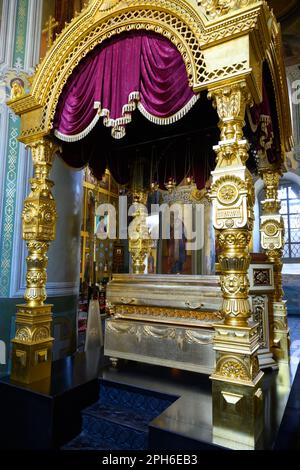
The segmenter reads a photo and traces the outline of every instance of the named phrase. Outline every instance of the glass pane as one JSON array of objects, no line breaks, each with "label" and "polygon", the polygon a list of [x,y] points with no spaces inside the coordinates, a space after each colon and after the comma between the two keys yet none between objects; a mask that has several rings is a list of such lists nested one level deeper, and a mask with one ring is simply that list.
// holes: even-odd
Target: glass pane
[{"label": "glass pane", "polygon": [[300,231],[296,229],[297,230],[291,230],[290,232],[291,240],[290,240],[293,244],[293,242],[300,243]]},{"label": "glass pane", "polygon": [[289,187],[288,190],[289,188],[288,194],[289,199],[298,199],[299,197],[299,191],[297,191],[295,187]]},{"label": "glass pane", "polygon": [[290,224],[290,228],[293,229],[300,229],[300,216],[298,215],[293,215],[291,216],[290,216],[289,220]]},{"label": "glass pane", "polygon": [[286,229],[284,239],[285,243],[289,243],[289,233]]},{"label": "glass pane", "polygon": [[289,245],[286,244],[284,247],[283,254],[283,258],[289,258]]},{"label": "glass pane", "polygon": [[285,229],[287,232],[288,228],[288,216],[287,215],[283,216],[283,217]]},{"label": "glass pane", "polygon": [[278,195],[279,199],[287,199],[287,187],[283,186],[279,188]]},{"label": "glass pane", "polygon": [[296,258],[300,257],[300,244],[292,244],[291,247],[291,256],[292,258]]},{"label": "glass pane", "polygon": [[292,199],[290,200],[289,201],[289,210],[291,214],[300,214],[300,200],[298,199]]},{"label": "glass pane", "polygon": [[283,200],[281,203],[281,207],[280,214],[287,214],[288,210],[287,209],[287,200]]}]

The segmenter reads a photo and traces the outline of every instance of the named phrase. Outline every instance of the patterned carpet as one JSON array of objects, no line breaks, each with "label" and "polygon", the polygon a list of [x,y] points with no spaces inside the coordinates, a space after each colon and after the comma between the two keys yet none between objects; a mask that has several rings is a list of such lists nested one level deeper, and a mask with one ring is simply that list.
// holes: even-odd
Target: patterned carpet
[{"label": "patterned carpet", "polygon": [[178,397],[141,389],[100,379],[100,397],[98,402],[83,411],[82,416],[83,422],[82,433],[63,448],[63,450],[146,450],[148,447],[148,426],[151,421],[158,416],[175,401]]}]

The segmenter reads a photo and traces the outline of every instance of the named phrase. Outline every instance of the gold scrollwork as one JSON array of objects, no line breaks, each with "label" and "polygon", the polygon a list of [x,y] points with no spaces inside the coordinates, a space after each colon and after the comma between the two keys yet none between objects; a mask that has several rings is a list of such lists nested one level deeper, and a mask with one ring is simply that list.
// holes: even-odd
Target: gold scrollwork
[{"label": "gold scrollwork", "polygon": [[240,359],[235,356],[230,356],[226,355],[222,357],[217,363],[216,370],[216,374],[229,379],[233,379],[235,381],[248,381],[252,378],[249,370],[245,363]]},{"label": "gold scrollwork", "polygon": [[32,337],[31,330],[27,327],[22,327],[24,328],[19,328],[16,333],[15,339],[22,342],[30,342]]},{"label": "gold scrollwork", "polygon": [[116,305],[112,305],[114,314],[119,316],[134,315],[142,315],[165,318],[175,318],[194,319],[202,321],[214,322],[220,321],[223,317],[220,312],[215,312],[199,311],[187,309],[177,309],[162,307],[155,307],[140,305]]},{"label": "gold scrollwork", "polygon": [[198,4],[202,6],[207,14],[211,19],[225,15],[234,10],[245,7],[251,4],[256,2],[258,0],[198,0]]}]

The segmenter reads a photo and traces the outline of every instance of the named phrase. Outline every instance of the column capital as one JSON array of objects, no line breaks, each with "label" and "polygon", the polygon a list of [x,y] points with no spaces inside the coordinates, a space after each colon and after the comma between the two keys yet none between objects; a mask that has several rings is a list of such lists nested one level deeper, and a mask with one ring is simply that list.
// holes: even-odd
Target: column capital
[{"label": "column capital", "polygon": [[46,164],[51,166],[53,162],[55,155],[61,152],[61,147],[55,140],[48,136],[47,137],[43,137],[31,142],[27,144],[27,148],[31,149],[34,166],[41,164],[42,165]]},{"label": "column capital", "polygon": [[213,105],[216,109],[220,120],[219,126],[221,130],[221,141],[228,140],[243,140],[243,131],[246,108],[247,106],[252,104],[253,100],[248,86],[245,80],[238,81],[210,89],[207,97],[213,101]]}]

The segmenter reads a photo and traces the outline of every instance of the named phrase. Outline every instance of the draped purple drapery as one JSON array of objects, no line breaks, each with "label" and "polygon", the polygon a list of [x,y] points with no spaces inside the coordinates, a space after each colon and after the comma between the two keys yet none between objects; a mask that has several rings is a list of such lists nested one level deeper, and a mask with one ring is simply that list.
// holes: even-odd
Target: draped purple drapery
[{"label": "draped purple drapery", "polygon": [[160,124],[168,124],[176,121],[186,114],[196,101],[198,97],[189,86],[186,68],[181,55],[174,45],[164,38],[155,34],[146,32],[137,32],[124,35],[114,39],[105,45],[97,48],[82,61],[72,74],[60,98],[54,122],[55,135],[59,138],[68,142],[78,141],[87,135],[93,128],[102,116],[104,125],[112,128],[113,137],[120,138],[125,135],[125,127],[131,120],[132,112],[137,108],[151,121]]},{"label": "draped purple drapery", "polygon": [[276,144],[274,129],[275,122],[274,121],[276,118],[272,112],[270,99],[265,81],[263,83],[263,102],[254,106],[248,110],[248,119],[253,135],[251,140],[253,141],[258,156],[266,155],[268,159],[269,163],[276,163],[280,158],[280,150]]}]

